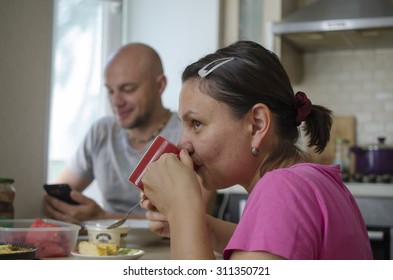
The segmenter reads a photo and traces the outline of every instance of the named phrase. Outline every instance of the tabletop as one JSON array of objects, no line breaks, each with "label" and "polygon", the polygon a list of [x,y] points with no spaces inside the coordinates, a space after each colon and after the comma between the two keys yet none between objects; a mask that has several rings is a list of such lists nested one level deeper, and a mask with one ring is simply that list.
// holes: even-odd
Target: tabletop
[{"label": "tabletop", "polygon": [[169,260],[170,258],[170,240],[165,238],[163,239],[153,243],[140,246],[136,245],[132,246],[142,250],[145,251],[145,255],[140,258],[140,259],[145,260]]},{"label": "tabletop", "polygon": [[[170,260],[170,240],[166,238],[147,244],[131,244],[127,243],[125,247],[135,249],[143,250],[146,253],[138,259],[145,260]],[[46,260],[76,260],[80,258],[70,255],[66,257],[52,258],[43,258]],[[77,245],[81,240],[86,240],[85,236],[83,236],[78,238]]]},{"label": "tabletop", "polygon": [[[131,244],[127,243],[126,248],[138,249],[142,250],[146,253],[138,259],[142,260],[171,260],[170,253],[170,240],[166,238],[147,244]],[[80,258],[70,255],[70,256],[58,258],[48,258],[44,260],[76,260]],[[215,252],[216,259],[222,260],[222,254]],[[79,239],[78,242],[86,239],[82,237],[82,239]]]}]

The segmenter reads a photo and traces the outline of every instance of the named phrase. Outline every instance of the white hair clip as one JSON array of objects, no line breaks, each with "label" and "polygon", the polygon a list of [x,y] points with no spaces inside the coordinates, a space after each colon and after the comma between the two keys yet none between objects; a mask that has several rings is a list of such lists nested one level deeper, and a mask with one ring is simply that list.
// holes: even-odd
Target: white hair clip
[{"label": "white hair clip", "polygon": [[[198,71],[198,73],[201,78],[205,77],[219,67],[230,61],[234,60],[234,57],[229,57],[227,58],[223,58],[215,60],[209,63],[203,67]],[[214,64],[215,64],[217,65],[215,65],[209,69],[206,69],[210,66]],[[215,63],[219,63],[217,64]]]}]

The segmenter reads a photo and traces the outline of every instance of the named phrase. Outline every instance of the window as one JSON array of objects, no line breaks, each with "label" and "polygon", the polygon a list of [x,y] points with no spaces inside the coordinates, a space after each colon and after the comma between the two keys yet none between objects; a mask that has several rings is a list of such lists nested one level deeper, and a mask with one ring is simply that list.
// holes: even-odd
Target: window
[{"label": "window", "polygon": [[121,0],[54,0],[54,29],[51,102],[49,135],[48,166],[48,182],[53,181],[65,164],[74,153],[92,123],[103,115],[110,113],[106,93],[103,86],[103,68],[105,61],[109,54],[119,47],[121,43]]}]

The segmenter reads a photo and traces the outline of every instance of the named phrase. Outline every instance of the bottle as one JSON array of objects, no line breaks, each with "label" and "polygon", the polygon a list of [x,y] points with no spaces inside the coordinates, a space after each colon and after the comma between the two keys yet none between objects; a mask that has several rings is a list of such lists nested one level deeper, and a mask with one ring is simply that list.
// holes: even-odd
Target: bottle
[{"label": "bottle", "polygon": [[346,139],[340,138],[336,138],[335,143],[335,151],[334,164],[339,164],[341,169],[342,177],[344,182],[348,182],[350,178],[350,167],[349,146],[349,141]]},{"label": "bottle", "polygon": [[13,206],[15,196],[14,179],[8,178],[0,178],[0,220],[5,219],[13,219],[14,217],[14,204]]}]

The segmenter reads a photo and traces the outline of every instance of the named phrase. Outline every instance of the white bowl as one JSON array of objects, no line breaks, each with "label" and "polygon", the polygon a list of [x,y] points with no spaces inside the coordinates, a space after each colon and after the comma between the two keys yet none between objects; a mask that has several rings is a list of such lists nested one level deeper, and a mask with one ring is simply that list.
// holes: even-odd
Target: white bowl
[{"label": "white bowl", "polygon": [[109,242],[114,243],[120,247],[124,247],[126,244],[126,238],[129,230],[128,226],[124,226],[112,229],[107,229],[106,227],[110,224],[106,225],[102,224],[104,223],[95,222],[97,223],[93,224],[86,225],[87,232],[88,234],[88,238],[89,242],[95,243],[96,242]]},{"label": "white bowl", "polygon": [[[156,242],[162,239],[162,237],[155,233],[150,230],[148,226],[148,219],[128,219],[126,223],[121,227],[125,227],[129,229],[126,239],[126,244],[139,245],[145,245]],[[113,219],[109,219],[107,220],[92,220],[85,223],[86,228],[92,225],[98,225],[106,227],[117,221]]]}]

